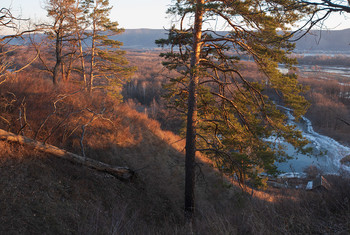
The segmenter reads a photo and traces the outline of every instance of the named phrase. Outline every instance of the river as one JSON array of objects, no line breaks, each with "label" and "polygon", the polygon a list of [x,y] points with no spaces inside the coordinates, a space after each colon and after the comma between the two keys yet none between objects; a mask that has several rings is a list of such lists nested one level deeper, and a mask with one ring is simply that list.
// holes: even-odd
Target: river
[{"label": "river", "polygon": [[[350,155],[350,147],[341,144],[335,140],[327,136],[322,135],[314,131],[310,120],[304,117],[300,121],[296,123],[294,118],[291,113],[291,110],[280,106],[283,110],[284,109],[288,117],[288,123],[296,125],[297,129],[302,131],[304,137],[308,139],[310,142],[309,146],[314,149],[313,154],[309,156],[298,153],[296,151],[292,146],[284,142],[287,148],[286,151],[289,155],[294,157],[294,158],[283,163],[276,163],[279,170],[284,172],[301,173],[305,170],[304,169],[311,165],[318,167],[323,173],[328,174],[338,174],[342,171],[350,172],[350,167],[344,165],[340,163],[341,159],[349,155]],[[279,141],[283,142],[283,140],[277,140],[270,137],[269,141]]]},{"label": "river", "polygon": [[[349,67],[337,66],[323,66],[305,65],[297,65],[296,67],[303,73],[312,73],[316,74],[320,73],[331,74],[339,76],[345,78],[350,78],[350,69]],[[288,69],[283,65],[279,65],[279,70],[283,73],[288,73]],[[324,77],[322,78],[327,79],[327,77]]]}]

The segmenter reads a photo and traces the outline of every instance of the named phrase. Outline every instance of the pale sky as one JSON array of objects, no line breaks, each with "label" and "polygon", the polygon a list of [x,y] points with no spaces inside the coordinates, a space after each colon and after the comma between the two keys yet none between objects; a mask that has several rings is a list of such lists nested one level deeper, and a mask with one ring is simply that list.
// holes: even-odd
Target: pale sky
[{"label": "pale sky", "polygon": [[[111,15],[112,20],[117,21],[122,28],[147,28],[160,29],[165,27],[169,29],[170,21],[166,16],[166,11],[172,0],[110,0],[110,3],[113,7]],[[46,12],[43,8],[45,0],[0,0],[1,3],[0,8],[2,7],[11,8],[11,12],[15,15],[22,15],[22,18],[30,18],[35,20],[45,20],[46,16]]]},{"label": "pale sky", "polygon": [[[110,0],[110,3],[113,7],[111,15],[112,20],[117,21],[121,27],[128,29],[143,28],[150,28],[154,29],[169,28],[171,25],[171,19],[166,15],[166,11],[172,0]],[[0,0],[1,2],[0,8],[2,7],[11,8],[12,12],[15,16],[20,15],[24,18],[30,18],[37,22],[46,18],[46,12],[43,8],[43,2],[46,0]],[[341,29],[350,28],[350,14],[344,15],[339,15],[338,13],[334,13],[330,19],[325,22],[328,29]]]}]

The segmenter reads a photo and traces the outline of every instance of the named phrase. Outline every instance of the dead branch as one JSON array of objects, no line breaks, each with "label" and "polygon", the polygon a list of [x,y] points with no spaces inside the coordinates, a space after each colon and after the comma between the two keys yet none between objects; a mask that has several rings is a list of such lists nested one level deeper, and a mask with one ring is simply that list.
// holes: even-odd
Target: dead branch
[{"label": "dead branch", "polygon": [[28,63],[24,66],[19,69],[12,72],[13,73],[18,73],[25,69],[29,66],[34,62],[36,61],[36,60],[39,56],[40,51],[37,51],[37,53],[35,57]]},{"label": "dead branch", "polygon": [[340,117],[338,117],[336,118],[345,124],[349,126],[350,126],[350,122],[349,122],[344,119]]},{"label": "dead branch", "polygon": [[99,118],[103,118],[103,116],[102,116],[104,113],[106,109],[104,107],[103,109],[100,113],[96,114],[96,113],[89,109],[86,110],[90,112],[94,114],[93,115],[89,122],[83,125],[82,125],[81,129],[82,127],[82,132],[80,142],[81,149],[83,157],[86,157],[85,150],[83,142],[84,140],[85,132],[86,130],[84,129],[94,121]]},{"label": "dead branch", "polygon": [[[20,105],[19,110],[19,120],[18,118],[20,125],[20,130],[16,133],[19,134],[22,132],[22,135],[26,135],[24,133],[24,129],[27,125],[26,114],[25,101],[25,97],[24,97]],[[22,116],[23,118],[24,125],[22,122]]]},{"label": "dead branch", "polygon": [[75,110],[77,111],[72,111],[67,114],[55,127],[51,128],[49,135],[45,138],[44,143],[46,143],[49,138],[53,135],[64,122],[66,122],[71,115],[82,112],[84,110]]},{"label": "dead branch", "polygon": [[35,42],[35,34],[32,34],[34,35],[29,37],[32,47],[33,46],[37,53],[39,59],[42,64],[45,68],[45,71],[50,72],[48,73],[53,74],[53,70],[50,68],[49,68],[48,64],[44,59],[41,54],[40,47],[42,45],[43,41],[40,43]]},{"label": "dead branch", "polygon": [[[38,129],[35,134],[34,139],[36,139],[41,130],[44,126],[51,116],[56,115],[57,115],[57,104],[66,98],[78,93],[82,91],[83,90],[77,90],[79,91],[75,91],[69,94],[64,94],[58,95],[58,99],[53,102],[53,106],[54,110],[50,113],[40,125]],[[52,134],[53,133],[51,133],[48,138],[46,138],[45,142]],[[65,118],[67,119],[69,116]],[[71,115],[72,113],[68,114]],[[60,123],[59,125],[61,125]]]}]

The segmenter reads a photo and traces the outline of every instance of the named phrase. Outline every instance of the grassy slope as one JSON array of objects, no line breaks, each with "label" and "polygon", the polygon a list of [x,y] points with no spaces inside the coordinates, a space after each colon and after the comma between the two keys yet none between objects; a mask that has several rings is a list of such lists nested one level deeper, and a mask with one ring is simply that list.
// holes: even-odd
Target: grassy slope
[{"label": "grassy slope", "polygon": [[0,233],[37,234],[49,233],[54,234],[68,234],[73,232],[84,233],[93,233],[97,231],[104,233],[108,233],[112,231],[114,224],[123,219],[121,212],[128,206],[128,192],[136,192],[134,185],[120,183],[115,179],[94,171],[48,155],[18,145],[1,142],[0,146],[2,150],[0,156],[0,195],[1,199],[0,204]]}]

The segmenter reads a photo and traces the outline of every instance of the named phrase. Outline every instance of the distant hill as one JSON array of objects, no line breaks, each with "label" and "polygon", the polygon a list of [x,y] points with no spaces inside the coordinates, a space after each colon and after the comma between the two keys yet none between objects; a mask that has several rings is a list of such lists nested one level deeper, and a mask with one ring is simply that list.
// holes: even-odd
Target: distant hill
[{"label": "distant hill", "polygon": [[[350,28],[345,30],[341,30],[325,31],[314,30],[307,34],[303,38],[296,42],[296,52],[305,53],[318,53],[322,52],[327,53],[350,53]],[[155,43],[155,40],[167,37],[167,31],[163,29],[126,29],[124,33],[115,37],[117,39],[123,42],[125,49],[153,49],[158,47]]]},{"label": "distant hill", "polygon": [[314,30],[309,33],[303,38],[296,42],[296,52],[300,52],[304,53],[311,52],[325,52],[346,53],[350,53],[350,29],[346,29],[344,30],[322,31],[318,30]]},{"label": "distant hill", "polygon": [[[328,54],[333,53],[345,54],[350,54],[350,28],[343,30],[328,30],[330,31],[322,30],[313,30],[296,42],[296,53],[326,53]],[[120,35],[112,37],[124,43],[123,49],[142,49],[151,50],[159,47],[155,44],[155,40],[163,38],[167,38],[167,30],[163,29],[126,29],[124,33]],[[10,42],[13,44],[23,44],[23,39],[15,39]],[[36,35],[37,39],[41,40],[43,37],[43,35]],[[27,38],[26,43],[31,42]]]},{"label": "distant hill", "polygon": [[163,29],[126,29],[124,33],[115,37],[115,38],[124,43],[124,48],[141,49],[152,49],[157,48],[157,45],[155,44],[155,40],[168,37],[167,36],[167,31]]}]

